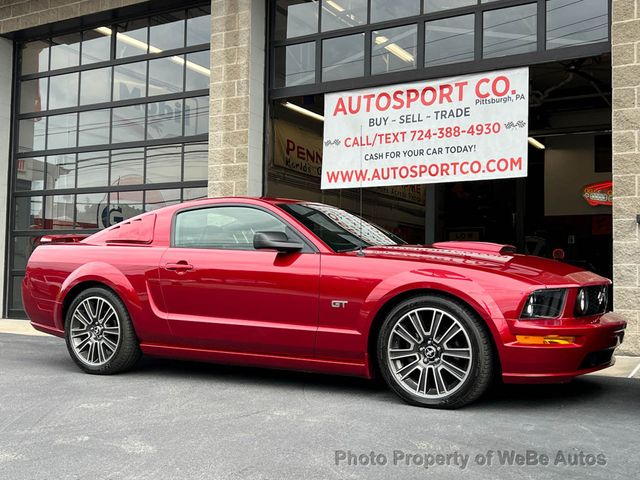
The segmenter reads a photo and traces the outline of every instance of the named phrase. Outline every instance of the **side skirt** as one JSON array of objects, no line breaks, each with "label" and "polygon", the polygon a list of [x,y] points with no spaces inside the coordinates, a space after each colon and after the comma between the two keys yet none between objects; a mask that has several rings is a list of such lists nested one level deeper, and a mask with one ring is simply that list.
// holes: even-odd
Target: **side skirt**
[{"label": "side skirt", "polygon": [[227,364],[305,371],[370,378],[369,369],[365,363],[355,363],[335,361],[312,358],[273,355],[194,348],[142,343],[140,346],[143,353],[152,356]]}]

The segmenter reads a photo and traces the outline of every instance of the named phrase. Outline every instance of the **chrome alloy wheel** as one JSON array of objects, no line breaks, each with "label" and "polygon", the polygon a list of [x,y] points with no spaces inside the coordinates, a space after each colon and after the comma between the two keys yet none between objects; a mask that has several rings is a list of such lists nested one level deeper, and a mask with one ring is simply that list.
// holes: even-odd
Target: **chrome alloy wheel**
[{"label": "chrome alloy wheel", "polygon": [[70,324],[70,339],[73,350],[78,359],[89,366],[102,366],[112,359],[120,343],[121,333],[120,321],[117,313],[113,305],[103,298],[97,296],[93,296],[85,299],[77,305],[73,313]]},{"label": "chrome alloy wheel", "polygon": [[460,321],[450,314],[437,308],[419,308],[410,311],[402,316],[393,327],[387,345],[388,360],[391,372],[400,386],[409,393],[428,399],[439,399],[451,395],[463,385],[470,373],[473,361],[473,354],[469,337]]}]

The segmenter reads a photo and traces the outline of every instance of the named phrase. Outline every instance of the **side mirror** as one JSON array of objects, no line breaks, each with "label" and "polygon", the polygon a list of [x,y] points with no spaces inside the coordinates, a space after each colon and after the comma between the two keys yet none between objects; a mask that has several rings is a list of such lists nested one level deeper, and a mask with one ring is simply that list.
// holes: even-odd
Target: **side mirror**
[{"label": "side mirror", "polygon": [[303,250],[303,244],[290,240],[284,232],[256,232],[254,235],[253,244],[255,249],[273,249],[283,253],[288,253]]}]

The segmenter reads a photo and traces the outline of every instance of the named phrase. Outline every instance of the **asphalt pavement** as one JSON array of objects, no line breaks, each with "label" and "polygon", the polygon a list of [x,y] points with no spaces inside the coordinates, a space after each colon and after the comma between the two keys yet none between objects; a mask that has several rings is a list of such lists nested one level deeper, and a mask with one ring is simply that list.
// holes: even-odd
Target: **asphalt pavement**
[{"label": "asphalt pavement", "polygon": [[62,339],[0,333],[0,480],[131,479],[453,479],[632,479],[640,472],[640,378],[586,376],[567,385],[545,386],[501,386],[475,404],[455,412],[423,409],[404,404],[379,383],[359,379],[145,358],[134,372],[108,377],[92,376],[80,372],[68,356]]}]

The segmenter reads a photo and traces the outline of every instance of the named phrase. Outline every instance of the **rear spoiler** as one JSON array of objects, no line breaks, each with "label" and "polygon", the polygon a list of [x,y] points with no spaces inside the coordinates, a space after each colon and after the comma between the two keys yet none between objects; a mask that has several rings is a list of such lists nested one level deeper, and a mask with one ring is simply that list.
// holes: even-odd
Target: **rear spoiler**
[{"label": "rear spoiler", "polygon": [[89,236],[89,234],[66,234],[64,235],[46,235],[41,237],[37,243],[37,244],[41,245],[46,244],[59,244],[78,243]]}]

